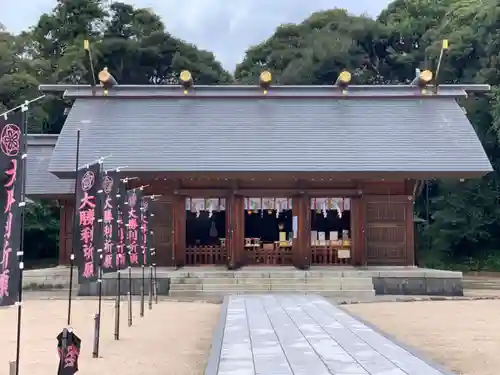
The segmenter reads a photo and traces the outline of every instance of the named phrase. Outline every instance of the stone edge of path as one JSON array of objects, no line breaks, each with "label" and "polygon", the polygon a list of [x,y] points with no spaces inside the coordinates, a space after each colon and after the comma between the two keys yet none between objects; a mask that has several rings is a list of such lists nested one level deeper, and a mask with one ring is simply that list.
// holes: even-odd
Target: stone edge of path
[{"label": "stone edge of path", "polygon": [[375,303],[398,302],[411,302],[434,301],[463,301],[486,300],[499,300],[500,296],[458,296],[454,297],[444,296],[420,296],[416,297],[410,296],[383,296],[387,298],[376,298],[372,300],[337,300],[326,298],[328,301],[338,305],[345,305],[358,304]]},{"label": "stone edge of path", "polygon": [[222,349],[223,340],[230,296],[225,296],[222,303],[217,324],[212,335],[211,346],[207,363],[205,370],[204,375],[217,375],[219,367]]},{"label": "stone edge of path", "polygon": [[389,340],[417,358],[419,359],[443,373],[443,375],[458,375],[445,368],[440,364],[433,360],[429,359],[419,351],[405,344],[391,335],[383,331],[374,325],[367,321],[361,318],[356,314],[346,309],[341,306],[338,306],[341,310],[348,314],[363,324],[367,327]]}]

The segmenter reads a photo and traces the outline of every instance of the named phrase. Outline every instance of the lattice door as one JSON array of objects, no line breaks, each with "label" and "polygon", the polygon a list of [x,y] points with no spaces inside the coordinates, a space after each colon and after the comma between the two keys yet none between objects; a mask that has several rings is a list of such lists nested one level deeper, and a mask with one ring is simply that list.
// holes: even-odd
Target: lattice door
[{"label": "lattice door", "polygon": [[406,258],[407,245],[406,220],[407,211],[405,202],[390,202],[367,202],[366,207],[366,255],[368,263],[390,264],[403,263]]}]

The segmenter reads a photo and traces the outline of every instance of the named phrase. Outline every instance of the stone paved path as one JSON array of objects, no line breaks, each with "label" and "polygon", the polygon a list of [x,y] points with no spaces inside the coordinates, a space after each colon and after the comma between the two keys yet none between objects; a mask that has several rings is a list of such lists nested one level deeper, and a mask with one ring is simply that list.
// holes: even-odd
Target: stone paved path
[{"label": "stone paved path", "polygon": [[255,296],[231,296],[229,302],[218,370],[217,375],[441,375],[448,374],[433,367],[360,322],[321,297],[310,295],[257,295]]}]

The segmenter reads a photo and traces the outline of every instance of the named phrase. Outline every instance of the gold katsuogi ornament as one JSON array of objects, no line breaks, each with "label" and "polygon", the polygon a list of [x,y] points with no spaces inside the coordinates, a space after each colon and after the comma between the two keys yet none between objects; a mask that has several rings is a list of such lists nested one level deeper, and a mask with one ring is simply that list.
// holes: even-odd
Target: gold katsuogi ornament
[{"label": "gold katsuogi ornament", "polygon": [[340,88],[343,94],[347,94],[348,92],[347,90],[348,86],[352,79],[352,76],[350,72],[346,70],[343,70],[339,75],[337,79],[335,84]]},{"label": "gold katsuogi ornament", "polygon": [[427,87],[431,82],[433,79],[433,74],[431,70],[424,70],[420,72],[418,72],[418,73],[414,80],[412,81],[412,85],[418,87],[423,95],[427,93]]},{"label": "gold katsuogi ornament", "polygon": [[116,85],[117,85],[117,81],[116,80],[110,72],[109,72],[107,67],[104,67],[98,74],[98,78],[100,82],[104,89],[104,94],[106,97],[109,93],[109,90]]},{"label": "gold katsuogi ornament", "polygon": [[184,94],[188,94],[188,90],[193,86],[193,81],[192,74],[187,70],[182,70],[179,77],[182,86],[184,89]]},{"label": "gold katsuogi ornament", "polygon": [[269,89],[272,83],[272,74],[268,71],[264,71],[260,74],[259,81],[259,85],[263,90],[264,95],[267,95]]}]

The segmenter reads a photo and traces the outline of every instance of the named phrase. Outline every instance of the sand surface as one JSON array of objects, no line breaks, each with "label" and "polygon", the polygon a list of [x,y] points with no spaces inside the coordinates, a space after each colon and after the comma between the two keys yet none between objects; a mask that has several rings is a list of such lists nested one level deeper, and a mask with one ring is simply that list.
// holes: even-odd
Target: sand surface
[{"label": "sand surface", "polygon": [[416,349],[428,358],[432,359],[458,374],[471,375],[500,375],[500,300],[477,300],[475,301],[456,301],[371,303],[345,306],[345,308],[369,322],[374,324],[400,341]]},{"label": "sand surface", "polygon": [[[93,316],[97,310],[97,300],[78,300],[73,302],[73,319],[72,326],[75,332],[82,340],[82,347],[79,362],[79,375],[113,374],[126,375],[194,375],[203,374],[211,344],[212,332],[217,322],[220,306],[212,304],[194,303],[162,302],[154,305],[150,311],[145,303],[145,317],[139,318],[139,301],[133,301],[133,327],[127,327],[127,303],[123,301],[121,307],[121,336],[119,341],[114,341],[114,302],[103,300],[100,351],[100,358],[92,359],[93,331]],[[59,300],[29,300],[24,302],[22,325],[21,367],[20,375],[53,375],[57,373],[58,362],[56,337],[66,323],[67,302]],[[9,366],[8,362],[15,359],[17,308],[0,308],[0,374],[7,374]]]}]

